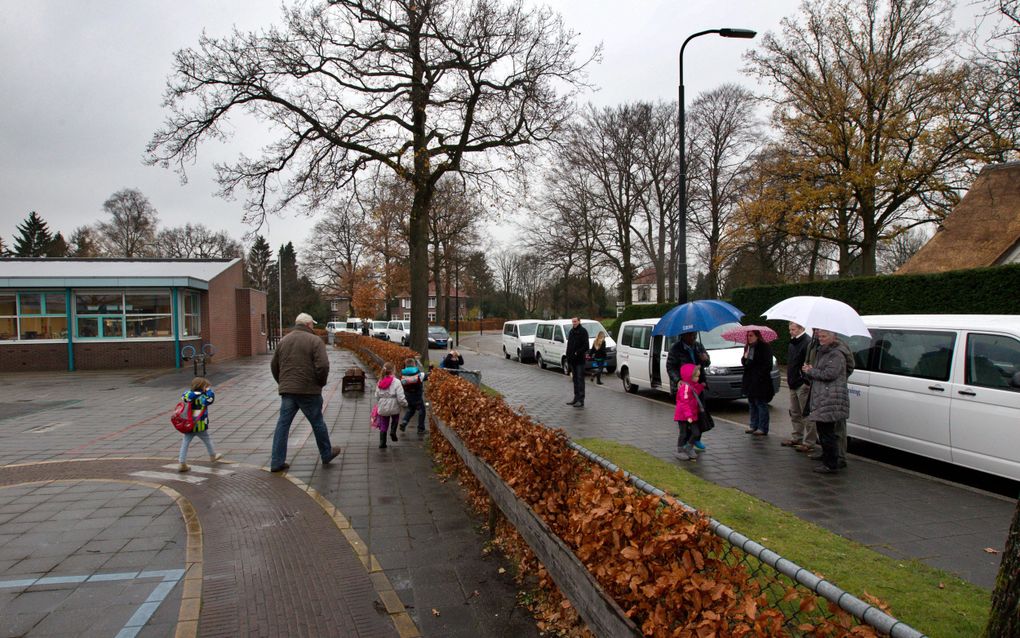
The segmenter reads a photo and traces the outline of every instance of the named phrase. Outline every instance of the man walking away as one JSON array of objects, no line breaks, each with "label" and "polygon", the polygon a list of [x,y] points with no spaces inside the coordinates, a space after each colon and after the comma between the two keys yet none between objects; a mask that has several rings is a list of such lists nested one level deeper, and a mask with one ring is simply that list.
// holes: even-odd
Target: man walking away
[{"label": "man walking away", "polygon": [[278,391],[281,397],[280,413],[274,434],[270,466],[272,472],[286,471],[290,466],[286,461],[289,432],[293,420],[298,410],[302,412],[311,425],[323,465],[329,464],[341,452],[341,448],[331,446],[328,430],[322,415],[322,388],[326,385],[329,372],[329,363],[324,341],[311,330],[315,323],[310,315],[302,313],[296,316],[294,330],[282,339],[275,350],[271,365],[272,376],[278,383]]},{"label": "man walking away", "polygon": [[566,403],[578,408],[583,407],[585,396],[585,359],[590,346],[589,336],[586,330],[581,326],[579,318],[575,317],[571,319],[572,327],[568,334],[566,348],[566,358],[568,366],[573,377],[573,386],[574,396],[572,401]]},{"label": "man walking away", "polygon": [[804,417],[810,387],[803,376],[801,368],[806,362],[808,345],[810,340],[803,326],[790,321],[789,326],[790,338],[787,357],[787,381],[790,403],[789,412],[793,429],[791,438],[782,442],[781,445],[794,448],[803,452],[812,452],[818,441],[815,423]]}]

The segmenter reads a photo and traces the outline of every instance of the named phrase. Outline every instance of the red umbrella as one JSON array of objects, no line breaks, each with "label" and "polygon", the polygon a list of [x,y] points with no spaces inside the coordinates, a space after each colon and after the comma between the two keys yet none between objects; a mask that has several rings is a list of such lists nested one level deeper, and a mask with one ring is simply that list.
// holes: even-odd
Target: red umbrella
[{"label": "red umbrella", "polygon": [[744,325],[730,329],[722,333],[721,337],[727,340],[742,344],[747,344],[747,334],[752,331],[758,331],[765,342],[770,342],[775,341],[778,337],[777,333],[772,329],[766,326],[752,325]]}]

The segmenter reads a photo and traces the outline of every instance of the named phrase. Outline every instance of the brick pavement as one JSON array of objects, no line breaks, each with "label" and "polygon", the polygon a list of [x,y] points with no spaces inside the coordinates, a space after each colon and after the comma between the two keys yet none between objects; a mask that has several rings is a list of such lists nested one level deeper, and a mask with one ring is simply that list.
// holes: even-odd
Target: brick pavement
[{"label": "brick pavement", "polygon": [[587,385],[585,409],[575,409],[564,404],[572,395],[570,378],[557,371],[543,371],[534,365],[524,365],[495,354],[499,349],[499,335],[463,337],[460,350],[475,350],[465,356],[467,369],[481,369],[483,382],[501,392],[510,404],[522,406],[531,416],[552,427],[562,428],[573,438],[598,437],[630,444],[718,484],[737,488],[825,528],[895,558],[915,558],[990,590],[994,586],[1000,555],[986,552],[985,547],[1002,551],[1017,501],[850,455],[848,468],[837,475],[819,477],[811,471],[815,464],[778,444],[790,431],[772,405],[773,425],[769,437],[752,437],[744,433],[745,424],[717,417],[717,428],[704,436],[709,449],[695,462],[678,462],[672,457],[676,436],[672,405],[653,397],[625,393],[618,379],[611,376],[605,386]]},{"label": "brick pavement", "polygon": [[[533,620],[518,607],[510,570],[500,575],[500,559],[482,552],[485,539],[479,532],[480,522],[468,515],[457,485],[437,481],[423,443],[413,436],[380,451],[368,424],[371,396],[339,392],[340,371],[355,363],[345,351],[330,351],[333,378],[324,392],[324,414],[334,442],[345,450],[328,468],[321,465],[309,427],[299,415],[293,427],[289,444],[290,477],[320,495],[325,505],[334,505],[350,525],[349,535],[365,546],[347,545],[355,557],[375,556],[378,572],[371,573],[358,561],[358,570],[377,590],[391,587],[395,595],[388,598],[368,592],[373,612],[349,617],[358,623],[402,604],[419,632],[426,636],[538,636]],[[200,635],[250,631],[266,635],[339,635],[338,626],[320,596],[273,592],[280,605],[229,594],[228,589],[244,585],[244,591],[268,591],[272,572],[311,573],[327,584],[344,552],[335,542],[345,538],[335,529],[329,551],[298,558],[290,548],[306,546],[289,538],[256,542],[253,538],[274,538],[278,528],[295,529],[296,522],[286,514],[301,509],[303,526],[311,516],[328,521],[321,508],[305,496],[287,497],[284,506],[265,504],[266,486],[296,489],[287,479],[243,467],[233,477],[214,477],[222,492],[200,487],[168,479],[202,509],[205,497],[213,500],[201,523],[208,553],[219,561],[223,581],[203,578],[203,612]],[[34,373],[0,376],[9,389],[7,402],[0,405],[0,464],[93,458],[141,467],[150,461],[113,461],[126,456],[158,456],[164,465],[176,456],[180,437],[167,423],[169,411],[190,379],[190,370],[170,372]],[[268,368],[268,356],[210,366],[209,375],[217,392],[210,431],[217,448],[230,460],[261,467],[267,462],[279,403]],[[196,442],[190,452],[192,466],[201,465],[205,449]],[[326,542],[326,530],[307,530],[320,542]],[[240,519],[247,534],[230,532]],[[228,611],[206,617],[206,607]]]}]

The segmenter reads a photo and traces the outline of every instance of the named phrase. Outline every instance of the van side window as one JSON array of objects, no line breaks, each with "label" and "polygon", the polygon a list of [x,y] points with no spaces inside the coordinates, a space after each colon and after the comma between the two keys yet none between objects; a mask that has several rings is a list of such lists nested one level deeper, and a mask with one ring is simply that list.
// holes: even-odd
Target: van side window
[{"label": "van side window", "polygon": [[855,370],[869,370],[873,369],[869,360],[871,352],[872,340],[870,337],[862,336],[852,336],[847,339],[847,344],[854,356],[855,362]]},{"label": "van side window", "polygon": [[555,330],[554,335],[554,341],[559,342],[564,342],[563,332],[561,326],[555,326],[554,329]]},{"label": "van side window", "polygon": [[1020,370],[1020,342],[1013,338],[1006,336],[983,334],[969,334],[967,339],[965,383],[969,385],[1018,391],[1010,385],[1010,380],[1014,374]]},{"label": "van side window", "polygon": [[948,381],[955,343],[955,333],[906,330],[872,330],[873,343],[869,349],[868,358],[872,370],[885,373],[942,381]]},{"label": "van side window", "polygon": [[649,349],[652,328],[647,326],[637,327],[634,343],[634,347],[643,350]]},{"label": "van side window", "polygon": [[504,327],[504,331],[503,331],[505,335],[511,335],[512,333],[512,325],[507,323]]},{"label": "van side window", "polygon": [[633,337],[635,330],[635,326],[625,326],[621,337],[621,341],[620,345],[625,346],[631,346]]}]

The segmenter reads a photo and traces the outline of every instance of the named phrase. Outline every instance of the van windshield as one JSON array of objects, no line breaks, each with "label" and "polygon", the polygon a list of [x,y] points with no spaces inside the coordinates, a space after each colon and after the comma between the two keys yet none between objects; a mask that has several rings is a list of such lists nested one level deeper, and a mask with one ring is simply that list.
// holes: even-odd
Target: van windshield
[{"label": "van windshield", "polygon": [[581,326],[585,329],[589,336],[589,338],[595,338],[601,332],[605,331],[605,328],[599,322],[593,321],[581,321]]},{"label": "van windshield", "polygon": [[531,336],[535,335],[537,327],[537,323],[529,323],[525,324],[518,324],[519,336]]}]

